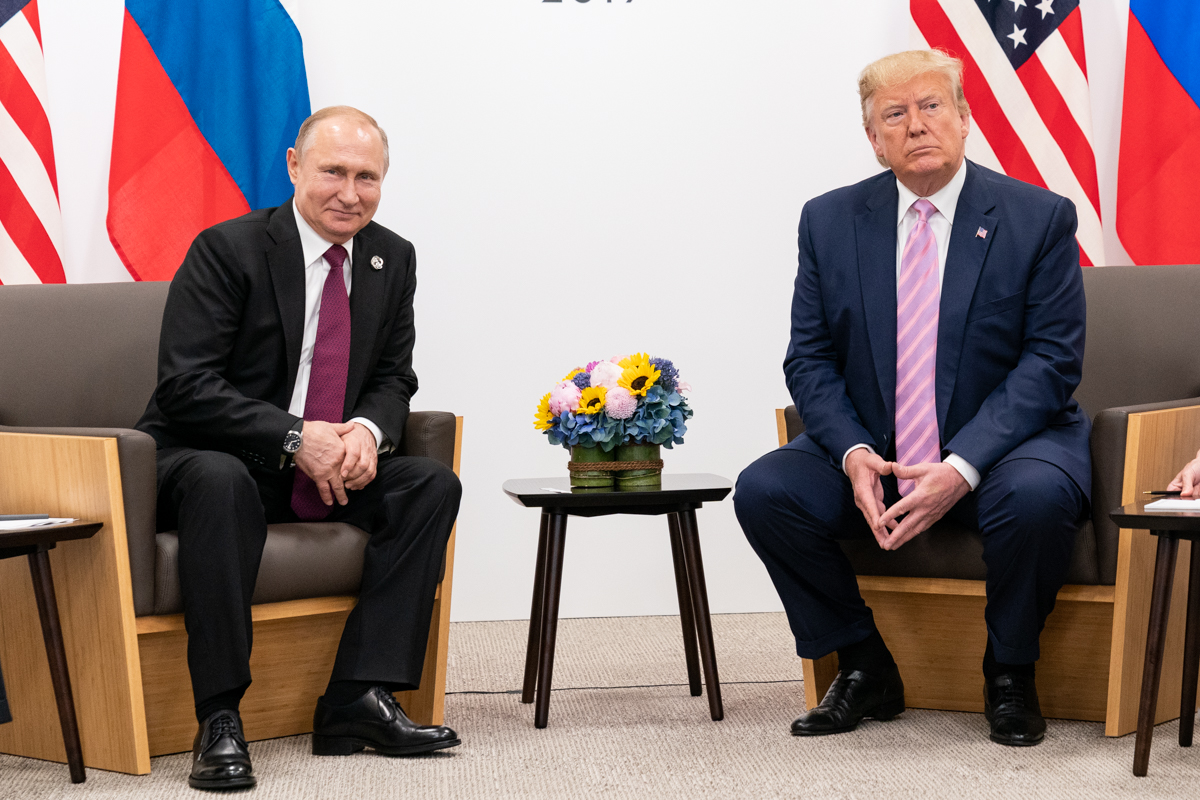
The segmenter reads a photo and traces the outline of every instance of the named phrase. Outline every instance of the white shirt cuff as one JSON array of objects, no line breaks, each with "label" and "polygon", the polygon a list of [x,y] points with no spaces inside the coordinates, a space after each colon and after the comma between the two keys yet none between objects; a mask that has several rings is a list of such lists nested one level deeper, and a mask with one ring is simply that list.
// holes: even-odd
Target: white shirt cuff
[{"label": "white shirt cuff", "polygon": [[943,460],[943,462],[952,466],[959,472],[969,485],[972,492],[979,486],[981,478],[980,473],[969,463],[966,460],[954,453],[949,453]]},{"label": "white shirt cuff", "polygon": [[846,467],[846,461],[849,454],[855,450],[860,449],[867,449],[871,454],[875,454],[876,451],[870,446],[864,443],[860,443],[853,446],[846,451],[841,461],[841,467],[843,472],[845,473]]},{"label": "white shirt cuff", "polygon": [[349,420],[349,422],[356,422],[361,424],[371,432],[375,439],[378,453],[385,453],[390,451],[391,445],[386,440],[380,428],[368,419],[361,417],[357,417]]}]

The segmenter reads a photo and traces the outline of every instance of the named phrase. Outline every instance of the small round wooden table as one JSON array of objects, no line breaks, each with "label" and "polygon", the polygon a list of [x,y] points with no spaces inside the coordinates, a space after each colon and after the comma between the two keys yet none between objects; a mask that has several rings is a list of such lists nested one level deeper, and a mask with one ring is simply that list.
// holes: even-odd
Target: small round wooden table
[{"label": "small round wooden table", "polygon": [[1198,675],[1200,668],[1200,544],[1200,512],[1182,511],[1159,511],[1144,508],[1149,500],[1128,505],[1109,515],[1122,529],[1145,529],[1158,538],[1155,570],[1136,736],[1133,775],[1143,778],[1147,773],[1167,629],[1173,580],[1175,576],[1179,539],[1192,541],[1187,608],[1179,730],[1179,743],[1183,748],[1192,746]]},{"label": "small round wooden table", "polygon": [[541,521],[522,698],[523,703],[535,702],[535,727],[547,727],[567,521],[569,516],[592,517],[616,514],[667,515],[691,696],[701,695],[700,664],[702,658],[712,720],[724,719],[695,511],[704,503],[723,500],[734,487],[729,480],[713,474],[663,474],[661,488],[572,490],[568,477],[509,480],[502,488],[518,505],[542,508]]},{"label": "small round wooden table", "polygon": [[70,523],[0,531],[0,559],[28,555],[31,574],[67,757],[71,782],[78,783],[86,781],[80,739],[48,553],[58,542],[89,538],[101,529],[103,523],[76,521]]}]

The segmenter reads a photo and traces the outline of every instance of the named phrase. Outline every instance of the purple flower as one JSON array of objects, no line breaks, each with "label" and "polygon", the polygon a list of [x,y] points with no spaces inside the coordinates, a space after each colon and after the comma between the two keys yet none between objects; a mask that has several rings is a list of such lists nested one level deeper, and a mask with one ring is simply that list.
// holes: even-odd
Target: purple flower
[{"label": "purple flower", "polygon": [[658,383],[662,388],[668,392],[674,391],[679,383],[679,373],[677,369],[669,359],[661,358],[651,358],[649,363],[660,371],[660,375]]},{"label": "purple flower", "polygon": [[589,372],[583,372],[576,375],[572,380],[575,385],[581,390],[591,387],[590,376]]}]

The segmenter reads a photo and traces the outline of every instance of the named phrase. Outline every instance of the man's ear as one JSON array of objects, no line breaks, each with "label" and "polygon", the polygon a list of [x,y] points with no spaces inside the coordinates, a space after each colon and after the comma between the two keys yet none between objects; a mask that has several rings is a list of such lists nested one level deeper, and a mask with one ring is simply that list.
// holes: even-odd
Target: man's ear
[{"label": "man's ear", "polygon": [[294,147],[290,147],[287,151],[286,157],[288,173],[292,183],[296,185],[298,180],[300,164],[296,151]]},{"label": "man's ear", "polygon": [[867,137],[872,146],[877,159],[882,163],[884,158],[883,149],[878,142],[876,134],[872,126],[868,124],[864,126],[864,130]]}]

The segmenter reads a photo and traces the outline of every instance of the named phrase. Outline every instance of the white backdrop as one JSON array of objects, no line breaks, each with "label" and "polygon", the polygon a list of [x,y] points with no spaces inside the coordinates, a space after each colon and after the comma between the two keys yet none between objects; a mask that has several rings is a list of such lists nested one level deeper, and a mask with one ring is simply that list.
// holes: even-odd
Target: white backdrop
[{"label": "white backdrop", "polygon": [[[665,452],[668,471],[736,474],[776,442],[773,409],[790,403],[782,377],[799,213],[805,200],[878,171],[860,124],[855,76],[870,60],[909,46],[906,0],[632,0],[550,3],[533,0],[284,0],[302,35],[313,109],[345,102],[373,113],[390,135],[392,164],[376,220],[416,243],[419,265],[417,370],[422,386],[413,408],[451,410],[466,417],[453,607],[455,620],[522,618],[528,616],[538,515],[507,500],[499,486],[509,477],[566,475],[566,451],[550,447],[531,425],[535,403],[569,368],[618,353],[641,351],[673,358],[690,384],[695,412],[685,446]],[[123,6],[121,0],[40,0],[64,230],[68,281],[128,280],[106,234],[107,175]],[[665,519],[610,518],[570,522],[561,615],[592,616],[677,613]],[[1128,0],[1082,0],[1108,262],[1128,263],[1112,232]],[[711,605],[715,613],[778,610],[778,599],[726,502],[703,508],[699,517]]]}]

